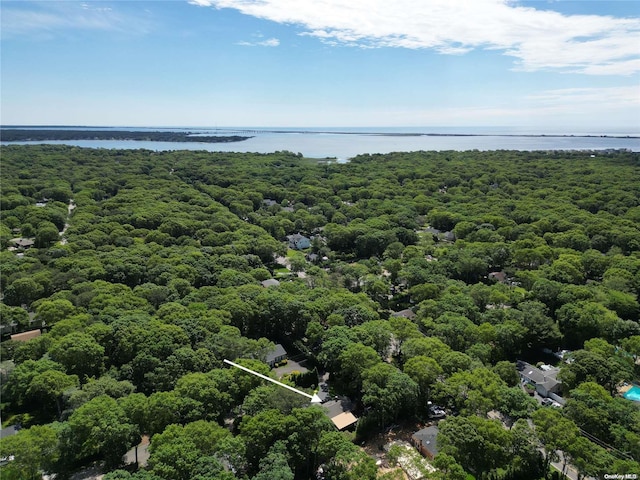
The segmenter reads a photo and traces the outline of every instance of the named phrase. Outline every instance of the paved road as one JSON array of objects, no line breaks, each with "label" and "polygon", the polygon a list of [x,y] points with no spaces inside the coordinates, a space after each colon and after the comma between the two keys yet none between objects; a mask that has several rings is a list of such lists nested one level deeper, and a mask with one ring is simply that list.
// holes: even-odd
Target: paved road
[{"label": "paved road", "polygon": [[[576,469],[569,463],[566,467],[566,471],[565,476],[571,480],[578,480],[578,473]],[[557,451],[559,458],[559,462],[551,462],[551,465],[559,471],[562,472],[564,457],[561,451]],[[595,478],[586,476],[588,477],[584,477],[585,480],[599,480]],[[543,449],[540,447],[540,451],[544,453]]]},{"label": "paved road", "polygon": [[[137,450],[138,463],[140,467],[146,466],[146,464],[150,455],[148,451],[149,441],[149,437],[145,435],[142,439],[141,443],[138,445]],[[134,447],[125,454],[124,461],[125,464],[130,464],[135,463],[136,460],[135,447]]]}]

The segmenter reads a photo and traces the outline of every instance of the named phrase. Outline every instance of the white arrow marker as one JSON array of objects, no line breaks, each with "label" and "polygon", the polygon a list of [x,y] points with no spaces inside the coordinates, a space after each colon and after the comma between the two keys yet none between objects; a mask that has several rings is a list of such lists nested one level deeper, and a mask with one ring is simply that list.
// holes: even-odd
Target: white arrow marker
[{"label": "white arrow marker", "polygon": [[321,403],[322,401],[317,394],[311,395],[307,393],[290,386],[259,373],[254,371],[250,369],[225,359],[224,358],[223,362],[259,377],[265,380],[269,381],[294,392],[307,397],[311,399],[311,403]]}]

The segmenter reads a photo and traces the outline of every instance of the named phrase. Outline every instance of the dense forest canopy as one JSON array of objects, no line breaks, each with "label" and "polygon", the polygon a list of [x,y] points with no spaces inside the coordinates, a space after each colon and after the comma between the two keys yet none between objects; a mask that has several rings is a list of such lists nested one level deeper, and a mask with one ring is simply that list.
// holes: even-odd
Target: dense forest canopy
[{"label": "dense forest canopy", "polygon": [[[146,435],[152,436],[148,466],[134,474],[117,470],[106,479],[312,479],[321,464],[326,479],[376,479],[376,463],[344,433],[337,432],[320,407],[305,407],[306,400],[222,364],[226,357],[268,375],[265,355],[279,342],[330,374],[332,393],[350,396],[360,417],[355,435],[359,443],[396,422],[427,419],[429,401],[454,413],[440,423],[439,449],[430,478],[544,478],[557,450],[583,475],[638,472],[640,457],[640,404],[618,396],[619,384],[640,379],[640,154],[631,152],[502,151],[422,152],[359,156],[344,164],[313,160],[286,151],[271,154],[102,150],[60,146],[3,146],[0,236],[1,321],[4,335],[43,326],[44,334],[25,342],[6,340],[2,343],[2,419],[23,429],[0,442],[0,457],[14,457],[1,468],[2,478],[39,478],[40,472],[56,472],[62,477],[99,459],[108,471],[121,467],[122,455]],[[520,387],[515,360],[552,362],[548,351],[570,350],[570,362],[558,362],[566,405],[560,410],[537,405]],[[309,240],[308,248],[292,248],[287,237],[298,234]],[[510,429],[489,418],[491,411],[503,415]],[[280,285],[265,288],[260,282],[276,277]]]}]

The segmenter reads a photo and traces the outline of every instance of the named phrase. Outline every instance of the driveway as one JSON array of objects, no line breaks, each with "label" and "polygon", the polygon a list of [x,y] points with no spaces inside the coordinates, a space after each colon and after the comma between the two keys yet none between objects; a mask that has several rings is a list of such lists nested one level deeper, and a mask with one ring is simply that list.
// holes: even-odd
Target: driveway
[{"label": "driveway", "polygon": [[287,364],[281,367],[274,369],[277,377],[280,378],[286,374],[288,374],[294,371],[297,371],[301,373],[305,373],[308,372],[308,369],[300,363],[296,362],[292,360],[288,360]]}]

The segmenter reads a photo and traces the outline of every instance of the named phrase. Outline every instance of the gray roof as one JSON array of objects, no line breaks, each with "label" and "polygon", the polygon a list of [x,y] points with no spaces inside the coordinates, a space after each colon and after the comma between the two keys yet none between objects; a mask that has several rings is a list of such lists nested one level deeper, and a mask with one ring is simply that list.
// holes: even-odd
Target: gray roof
[{"label": "gray roof", "polygon": [[34,245],[35,244],[34,239],[28,238],[14,238],[9,241],[13,243],[19,247],[29,247]]},{"label": "gray roof", "polygon": [[521,373],[525,378],[532,382],[536,384],[541,384],[545,382],[545,377],[543,372],[537,368],[527,364]]},{"label": "gray roof", "polygon": [[430,426],[415,432],[412,436],[413,441],[418,444],[425,448],[429,451],[435,456],[438,452],[437,442],[438,428],[437,426]]},{"label": "gray roof", "polygon": [[268,279],[261,282],[261,283],[263,287],[277,286],[281,284],[280,283],[277,279]]},{"label": "gray roof", "polygon": [[0,438],[5,438],[9,436],[13,435],[17,433],[19,429],[14,425],[1,429],[0,432]]},{"label": "gray roof", "polygon": [[293,241],[297,241],[304,240],[302,239],[311,240],[309,238],[299,233],[295,233],[297,234],[288,235],[287,238],[288,240]]},{"label": "gray roof", "polygon": [[560,382],[555,379],[549,378],[547,378],[546,381],[540,384],[548,393],[550,391],[557,386]]},{"label": "gray roof", "polygon": [[410,309],[406,309],[401,311],[391,313],[392,318],[393,317],[403,317],[408,319],[412,319],[416,317],[416,314]]},{"label": "gray roof", "polygon": [[266,359],[267,363],[269,363],[273,361],[277,358],[282,356],[286,356],[287,354],[286,350],[284,348],[281,344],[276,344],[273,350],[266,355]]},{"label": "gray roof", "polygon": [[352,402],[346,398],[339,398],[338,400],[334,400],[322,403],[322,407],[327,411],[329,418],[333,418],[343,413],[350,412],[353,406]]},{"label": "gray roof", "polygon": [[500,282],[504,282],[507,278],[507,274],[503,271],[500,271],[496,272],[492,272],[488,274],[488,278],[494,279]]},{"label": "gray roof", "polygon": [[527,363],[524,363],[524,369],[520,373],[524,378],[537,385],[543,385],[548,390],[552,388],[560,382],[556,379],[558,371],[556,368],[545,371],[541,370]]}]

